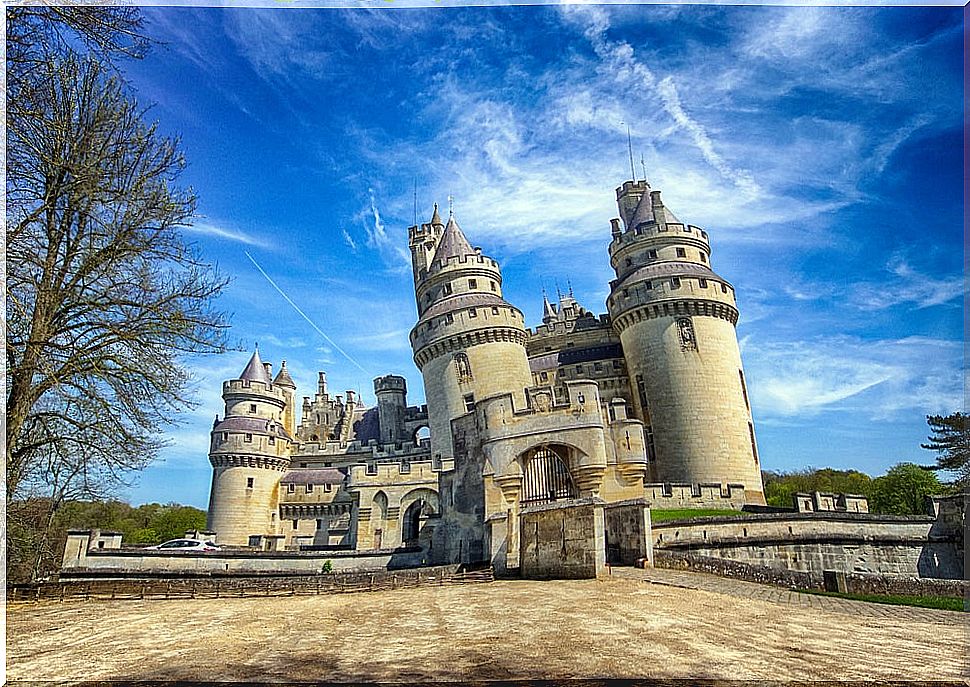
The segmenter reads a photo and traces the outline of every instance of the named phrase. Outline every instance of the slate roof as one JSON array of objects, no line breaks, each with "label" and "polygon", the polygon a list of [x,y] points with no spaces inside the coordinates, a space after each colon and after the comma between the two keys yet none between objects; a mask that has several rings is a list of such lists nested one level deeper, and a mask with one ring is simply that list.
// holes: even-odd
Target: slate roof
[{"label": "slate roof", "polygon": [[663,261],[644,266],[628,274],[617,286],[622,284],[675,276],[693,276],[712,279],[723,280],[708,267],[697,263],[677,261]]},{"label": "slate roof", "polygon": [[289,373],[286,367],[286,361],[283,359],[280,370],[273,383],[277,385],[289,386],[295,389],[296,385]]},{"label": "slate roof", "polygon": [[435,303],[424,312],[421,317],[422,321],[447,313],[467,308],[486,306],[511,306],[500,297],[491,293],[469,292],[452,296]]},{"label": "slate roof", "polygon": [[[235,416],[229,416],[214,425],[213,432],[231,431],[240,432],[258,433],[273,436],[278,436],[287,438],[291,438],[284,425],[279,422],[259,417]],[[274,431],[270,431],[269,427],[271,422],[274,426]]]},{"label": "slate roof", "polygon": [[272,381],[267,373],[259,355],[258,349],[256,349],[253,354],[249,362],[239,378],[242,380],[263,382],[269,385]]},{"label": "slate roof", "polygon": [[301,468],[288,470],[280,479],[280,484],[340,484],[344,481],[345,477],[344,473],[335,468]]},{"label": "slate roof", "polygon": [[446,261],[450,258],[465,256],[475,256],[476,252],[469,243],[454,218],[450,217],[434,255],[434,262]]}]

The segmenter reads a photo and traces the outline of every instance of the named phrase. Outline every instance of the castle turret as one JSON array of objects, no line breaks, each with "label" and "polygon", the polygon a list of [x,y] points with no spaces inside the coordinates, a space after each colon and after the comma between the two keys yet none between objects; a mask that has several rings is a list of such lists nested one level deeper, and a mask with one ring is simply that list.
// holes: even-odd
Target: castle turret
[{"label": "castle turret", "polygon": [[257,350],[238,379],[224,381],[222,394],[225,405],[225,418],[215,423],[212,431],[209,458],[213,468],[207,527],[216,533],[217,542],[230,545],[247,545],[250,535],[271,535],[277,533],[278,485],[280,477],[289,465],[292,435],[285,425],[286,412],[292,401],[294,388],[276,384],[271,380],[268,369],[261,361]]},{"label": "castle turret", "polygon": [[297,423],[296,418],[295,397],[296,385],[287,369],[285,359],[281,363],[281,368],[273,383],[284,391],[284,397],[286,404],[283,415],[283,423],[288,432],[291,436],[295,436]]},{"label": "castle turret", "polygon": [[380,443],[385,444],[400,442],[405,439],[405,416],[407,408],[406,396],[407,390],[405,378],[397,375],[387,375],[374,380],[374,387],[378,405],[378,412],[380,432]]},{"label": "castle turret", "polygon": [[[502,298],[502,278],[498,263],[471,246],[454,218],[450,218],[438,237],[435,222],[409,229],[414,266],[415,290],[419,319],[410,336],[415,362],[423,376],[430,423],[432,454],[453,458],[451,421],[471,410],[476,401],[494,394],[511,392],[521,403],[525,404],[524,389],[531,384],[531,374],[524,345],[526,335],[522,313]],[[416,248],[416,238],[433,236],[426,241]]]},{"label": "castle turret", "polygon": [[645,423],[654,474],[659,481],[689,483],[743,483],[748,501],[763,502],[763,489],[752,421],[735,328],[739,316],[733,287],[710,268],[710,245],[707,233],[696,226],[682,223],[663,203],[660,191],[652,190],[646,182],[625,182],[617,191],[618,207],[625,227],[621,233],[614,219],[610,248],[611,263],[616,274],[607,303],[612,322],[620,337],[633,391],[635,412]]}]

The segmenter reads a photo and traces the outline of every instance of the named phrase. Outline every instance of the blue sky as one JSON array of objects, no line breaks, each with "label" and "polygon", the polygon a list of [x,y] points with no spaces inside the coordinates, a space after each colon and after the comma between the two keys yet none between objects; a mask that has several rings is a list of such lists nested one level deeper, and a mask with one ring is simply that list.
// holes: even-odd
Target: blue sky
[{"label": "blue sky", "polygon": [[[602,313],[611,273],[607,253],[615,187],[630,176],[626,128],[630,124],[636,164],[681,219],[706,228],[712,237],[714,269],[736,285],[741,317],[738,327],[764,468],[777,470],[829,466],[879,474],[898,461],[927,461],[925,415],[961,408],[963,257],[961,8],[953,7],[522,6],[409,9],[388,5],[375,10],[146,7],[147,31],[163,43],[147,59],[124,66],[131,85],[165,132],[180,135],[189,165],[181,180],[198,192],[200,218],[185,234],[233,280],[220,305],[233,314],[234,353],[187,362],[196,375],[199,408],[180,417],[162,461],[142,474],[127,495],[135,503],[174,500],[205,508],[209,490],[208,431],[221,406],[220,381],[239,375],[255,342],[276,370],[284,357],[303,395],[313,394],[317,370],[326,369],[333,393],[357,388],[372,403],[372,377],[390,372],[406,375],[412,404],[424,399],[406,336],[415,319],[405,228],[412,223],[415,182],[419,221],[428,221],[432,202],[454,197],[455,214],[470,240],[502,263],[506,295],[535,325],[541,318],[541,289],[571,283],[582,305]],[[246,256],[247,251],[318,326],[357,363],[351,363],[275,292]]]}]

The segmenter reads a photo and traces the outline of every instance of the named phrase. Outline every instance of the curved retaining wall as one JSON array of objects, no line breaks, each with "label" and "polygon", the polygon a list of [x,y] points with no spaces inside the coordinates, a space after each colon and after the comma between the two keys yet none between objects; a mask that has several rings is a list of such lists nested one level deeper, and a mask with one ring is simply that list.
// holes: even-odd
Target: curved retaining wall
[{"label": "curved retaining wall", "polygon": [[731,560],[770,568],[821,574],[825,569],[846,572],[903,575],[942,579],[963,579],[964,575],[962,532],[929,516],[889,516],[853,513],[790,513],[786,514],[764,514],[733,518],[725,517],[653,523],[653,544],[656,549],[688,553],[699,556]]}]

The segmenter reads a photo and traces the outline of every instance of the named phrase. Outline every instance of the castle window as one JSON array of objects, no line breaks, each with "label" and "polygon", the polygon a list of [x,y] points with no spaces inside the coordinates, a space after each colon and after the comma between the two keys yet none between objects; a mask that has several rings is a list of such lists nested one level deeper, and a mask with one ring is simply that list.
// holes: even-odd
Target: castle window
[{"label": "castle window", "polygon": [[602,363],[600,362],[595,362],[594,365],[594,370],[600,372],[598,371],[602,371]]},{"label": "castle window", "polygon": [[750,421],[748,424],[751,443],[752,454],[755,462],[757,465],[759,461],[757,451],[754,433],[753,429],[753,425]]},{"label": "castle window", "polygon": [[614,370],[615,369],[620,369],[621,367],[621,361],[618,359],[614,359],[612,362]]},{"label": "castle window", "polygon": [[328,483],[327,482],[324,486],[324,491],[327,492],[332,492],[333,486],[332,484]]},{"label": "castle window", "polygon": [[721,291],[726,294],[728,291],[727,287],[726,285],[722,283],[721,286]]},{"label": "castle window", "polygon": [[227,432],[223,432],[222,435],[222,440],[224,441],[228,441],[229,435],[229,433]]},{"label": "castle window", "polygon": [[256,404],[250,404],[249,407],[249,412],[254,414],[257,412],[257,408]]},{"label": "castle window", "polygon": [[453,323],[454,319],[452,313],[447,313],[445,319],[446,324],[450,324]]},{"label": "castle window", "polygon": [[493,292],[497,290],[497,287],[495,282],[494,281],[490,281],[490,288]]},{"label": "castle window", "polygon": [[309,494],[313,492],[313,484],[307,483],[306,486],[306,493]]},{"label": "castle window", "polygon": [[493,315],[498,315],[499,313],[499,309],[497,306],[493,306],[491,309]]},{"label": "castle window", "polygon": [[251,490],[254,486],[254,478],[252,477],[248,477],[246,487]]},{"label": "castle window", "polygon": [[743,371],[739,369],[739,376],[742,393],[745,404],[750,410],[750,407]]},{"label": "castle window", "polygon": [[684,230],[685,232],[690,233],[693,231],[689,225],[685,225]]},{"label": "castle window", "polygon": [[708,239],[708,234],[703,230],[701,230],[701,236],[706,239],[707,237]]},{"label": "castle window", "polygon": [[581,365],[576,365],[576,373],[578,374],[582,374],[583,370],[583,366]]},{"label": "castle window", "polygon": [[677,257],[686,257],[686,250],[683,248],[677,248],[676,251]]},{"label": "castle window", "polygon": [[703,252],[702,251],[698,254],[700,255],[700,259],[701,261],[706,263],[707,261],[707,255]]},{"label": "castle window", "polygon": [[477,311],[475,308],[471,308],[470,310],[469,308],[468,314],[469,318],[473,318],[477,317]]},{"label": "castle window", "polygon": [[465,408],[466,412],[470,412],[474,410],[474,394],[467,394],[463,397],[464,399]]},{"label": "castle window", "polygon": [[674,276],[671,280],[671,287],[675,289],[680,288],[681,284],[680,278]]},{"label": "castle window", "polygon": [[443,286],[443,295],[448,296],[452,294],[452,286],[450,282],[449,283],[445,283]]},{"label": "castle window", "polygon": [[459,352],[454,355],[454,362],[456,370],[456,374],[459,382],[464,382],[471,381],[473,377],[470,361],[466,353],[462,352]]},{"label": "castle window", "polygon": [[654,434],[651,426],[647,425],[644,429],[646,444],[648,462],[654,462],[656,459],[656,452],[654,438]]},{"label": "castle window", "polygon": [[295,484],[291,483],[287,485],[287,493],[295,493]]},{"label": "castle window", "polygon": [[245,433],[244,441],[250,443],[252,443],[253,439],[253,435],[251,433],[247,433],[246,435]]},{"label": "castle window", "polygon": [[699,279],[699,284],[700,288],[707,288],[708,285],[707,280],[708,279],[702,278]]},{"label": "castle window", "polygon": [[648,253],[648,257],[650,258],[654,258],[654,259],[658,257],[658,253],[657,250],[649,250]]},{"label": "castle window", "polygon": [[430,293],[426,293],[424,299],[426,304],[431,302],[431,295]]},{"label": "castle window", "polygon": [[629,298],[629,291],[628,289],[624,289],[623,292],[623,297],[625,298]]},{"label": "castle window", "polygon": [[[306,468],[308,465],[309,464],[305,462],[301,462],[300,465],[301,468]],[[315,436],[312,440],[316,440]]]},{"label": "castle window", "polygon": [[652,282],[648,281],[643,283],[646,290],[652,290],[653,286]]},{"label": "castle window", "polygon": [[475,279],[469,279],[468,282],[468,288],[471,289],[477,289],[477,280]]},{"label": "castle window", "polygon": [[630,258],[626,258],[625,263],[626,266],[632,266],[632,259]]},{"label": "castle window", "polygon": [[298,528],[298,519],[293,519],[292,522],[292,528],[293,530],[297,530]]},{"label": "castle window", "polygon": [[368,463],[366,467],[366,475],[377,475],[378,473],[377,465],[372,463]]},{"label": "castle window", "polygon": [[322,519],[318,518],[317,520],[316,518],[316,530],[318,531],[322,529],[322,525],[323,523]]},{"label": "castle window", "polygon": [[544,371],[543,371],[541,372],[540,373],[540,380],[543,381],[548,381],[548,373]]},{"label": "castle window", "polygon": [[269,436],[268,439],[268,443],[271,445],[275,445],[275,436]]},{"label": "castle window", "polygon": [[690,318],[681,318],[677,320],[680,336],[682,350],[697,350],[697,346],[695,334],[692,322]]},{"label": "castle window", "polygon": [[642,411],[645,417],[648,411],[648,402],[643,375],[638,374],[636,377],[636,381],[637,389]]}]

